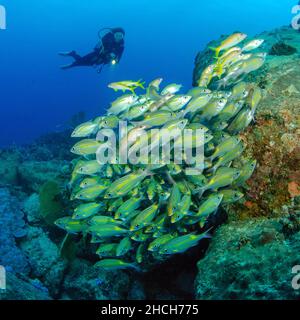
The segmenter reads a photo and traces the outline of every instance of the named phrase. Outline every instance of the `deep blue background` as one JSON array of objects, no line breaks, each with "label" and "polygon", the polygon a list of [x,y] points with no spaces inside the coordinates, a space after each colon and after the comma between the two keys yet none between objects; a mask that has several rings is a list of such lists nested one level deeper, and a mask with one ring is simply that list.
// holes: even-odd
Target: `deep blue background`
[{"label": "deep blue background", "polygon": [[[292,18],[291,9],[293,5],[297,4],[297,0],[212,0],[208,1],[196,0],[116,0],[112,1],[96,0],[0,0],[0,4],[5,5],[7,12],[7,31],[0,30],[0,112],[0,146],[28,142],[42,133],[61,130],[65,127],[68,120],[74,113],[83,110],[91,117],[101,114],[116,95],[106,86],[108,82],[130,79],[137,80],[141,78],[148,81],[159,76],[164,78],[167,82],[176,82],[184,84],[186,90],[191,84],[194,56],[211,40],[217,38],[221,35],[239,30],[252,35],[283,25],[288,25]],[[75,49],[80,53],[85,54],[97,44],[97,30],[107,26],[120,26],[126,29],[126,49],[120,65],[106,69],[99,75],[93,68],[78,68],[62,72],[58,67],[71,61],[66,58],[58,57],[57,52]]]}]

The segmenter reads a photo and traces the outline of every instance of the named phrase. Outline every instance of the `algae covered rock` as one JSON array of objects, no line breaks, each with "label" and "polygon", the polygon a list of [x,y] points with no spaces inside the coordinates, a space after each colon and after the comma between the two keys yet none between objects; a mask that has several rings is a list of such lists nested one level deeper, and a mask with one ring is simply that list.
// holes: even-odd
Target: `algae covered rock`
[{"label": "algae covered rock", "polygon": [[283,56],[287,56],[295,54],[297,51],[297,49],[291,46],[286,44],[283,42],[279,42],[275,44],[274,44],[271,49],[269,53],[271,55]]},{"label": "algae covered rock", "polygon": [[22,212],[17,198],[11,194],[9,190],[5,188],[0,188],[0,196],[1,200],[0,207],[0,224],[1,228],[0,237],[0,265],[1,265],[15,272],[24,273],[28,273],[30,269],[28,262],[24,253],[20,249],[17,245],[16,241],[21,239],[26,236],[28,230],[27,230],[24,219],[24,213]]},{"label": "algae covered rock", "polygon": [[31,280],[22,276],[13,274],[14,273],[7,272],[6,277],[6,290],[0,290],[0,300],[51,300],[47,288],[44,287],[40,281],[36,280]]},{"label": "algae covered rock", "polygon": [[60,161],[53,160],[51,161],[26,161],[21,164],[19,168],[19,172],[21,183],[27,189],[32,192],[38,192],[42,185],[48,181],[59,181],[63,182],[66,174],[66,166],[69,167],[66,161]]},{"label": "algae covered rock", "polygon": [[39,196],[37,193],[33,193],[23,201],[23,205],[22,206],[25,214],[29,223],[36,223],[40,221],[42,217],[41,218],[40,209],[40,201]]},{"label": "algae covered rock", "polygon": [[31,268],[31,276],[42,280],[44,284],[49,290],[49,291],[53,297],[58,294],[60,290],[60,285],[63,279],[65,270],[68,264],[60,256],[59,249],[55,243],[51,241],[45,232],[41,228],[33,227],[29,227],[28,236],[21,242],[20,246],[22,250],[26,256]]},{"label": "algae covered rock", "polygon": [[70,299],[77,300],[105,300],[109,299],[114,300],[122,300],[127,299],[129,292],[135,296],[131,291],[132,281],[130,275],[122,271],[113,272],[109,272],[95,268],[92,264],[86,261],[77,259],[73,262],[69,271],[64,280],[63,287],[63,291]]},{"label": "algae covered rock", "polygon": [[[300,176],[299,172],[300,164],[299,152],[300,142],[299,122],[300,116],[300,80],[299,57],[295,54],[289,56],[279,55],[267,56],[266,62],[263,68],[248,76],[245,81],[257,82],[262,90],[262,100],[258,106],[255,118],[255,124],[247,129],[241,135],[246,147],[244,156],[257,159],[258,164],[256,170],[247,183],[247,190],[245,194],[245,201],[233,205],[227,206],[229,221],[216,232],[206,257],[198,263],[199,273],[196,283],[196,294],[199,299],[295,299],[299,298],[299,293],[292,288],[291,283],[293,276],[291,272],[293,266],[299,263],[299,223],[296,215],[298,198],[300,194]],[[265,40],[264,49],[269,52],[279,40],[299,51],[300,34],[291,28],[285,27],[269,32],[265,32],[258,36]],[[198,58],[198,63],[195,68],[196,73],[201,69],[201,61],[205,61],[205,54],[199,53]]]},{"label": "algae covered rock", "polygon": [[[300,113],[299,101],[300,97],[300,76],[299,57],[294,54],[289,56],[268,55],[264,67],[255,72],[250,74],[245,78],[245,82],[256,82],[262,90],[262,98],[255,115],[255,124],[247,129],[241,135],[246,147],[244,157],[257,159],[257,166],[251,178],[247,181],[248,189],[245,195],[245,201],[229,208],[230,218],[239,220],[247,217],[272,216],[282,214],[282,206],[289,205],[294,197],[300,194],[300,169],[300,133],[299,129]],[[263,49],[269,51],[279,40],[299,51],[300,47],[300,34],[289,27],[282,27],[275,30],[262,33],[256,37],[264,40]],[[198,74],[203,70],[203,66],[210,48],[207,48],[197,56],[194,73]]]},{"label": "algae covered rock", "polygon": [[1,151],[0,149],[0,172],[1,180],[0,184],[4,186],[7,185],[17,185],[19,181],[18,166],[20,165],[21,159],[20,154],[17,152],[12,151],[14,150],[5,150]]},{"label": "algae covered rock", "polygon": [[295,275],[292,274],[292,268],[299,263],[300,237],[300,231],[288,237],[284,234],[282,225],[278,219],[268,219],[260,218],[234,222],[221,226],[214,236],[209,249],[204,259],[198,262],[199,273],[195,282],[196,297],[200,299],[299,299],[300,295],[300,291],[295,290],[292,286],[292,280]]}]

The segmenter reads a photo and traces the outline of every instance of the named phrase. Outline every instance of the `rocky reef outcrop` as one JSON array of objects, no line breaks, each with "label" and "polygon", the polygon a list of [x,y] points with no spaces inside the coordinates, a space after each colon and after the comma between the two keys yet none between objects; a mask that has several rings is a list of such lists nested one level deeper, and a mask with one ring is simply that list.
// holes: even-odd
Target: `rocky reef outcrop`
[{"label": "rocky reef outcrop", "polygon": [[300,299],[300,291],[293,288],[292,283],[293,277],[292,268],[299,263],[300,237],[299,226],[294,233],[286,233],[286,225],[293,222],[282,219],[271,219],[258,218],[241,221],[235,221],[221,226],[215,234],[205,258],[198,263],[199,272],[197,277],[195,286],[196,296],[199,299],[227,299]]},{"label": "rocky reef outcrop", "polygon": [[112,300],[127,299],[133,285],[132,277],[128,274],[120,271],[116,272],[99,271],[90,262],[79,259],[76,259],[72,264],[64,280],[63,287],[64,294],[63,298],[67,299],[78,300],[86,299],[87,300],[106,300],[108,299]]},{"label": "rocky reef outcrop", "polygon": [[6,269],[25,274],[29,272],[29,267],[28,262],[24,253],[17,245],[17,241],[19,241],[26,236],[28,230],[25,225],[24,214],[21,210],[21,208],[16,197],[13,196],[8,189],[4,188],[0,188],[0,195],[1,199],[0,208],[0,223],[1,227],[0,238],[0,265],[4,266]]},{"label": "rocky reef outcrop", "polygon": [[[248,189],[244,202],[227,208],[228,220],[215,234],[205,258],[198,263],[199,272],[195,285],[197,299],[298,299],[300,292],[293,289],[291,283],[293,276],[291,272],[293,266],[300,264],[299,251],[299,209],[300,183],[300,66],[299,52],[300,48],[300,34],[291,28],[284,27],[270,32],[265,32],[257,37],[265,40],[265,49],[273,54],[268,56],[264,67],[260,71],[251,75],[245,80],[258,82],[263,94],[263,98],[256,113],[255,122],[242,136],[243,140],[247,146],[246,156],[257,159],[258,163],[255,173],[247,183]],[[208,48],[197,55],[194,76],[195,81],[208,56]]]},{"label": "rocky reef outcrop", "polygon": [[[118,272],[112,273],[96,270],[85,251],[85,257],[71,258],[64,256],[61,251],[64,234],[52,227],[44,213],[45,208],[41,205],[41,192],[43,192],[42,198],[51,197],[46,202],[47,212],[51,217],[53,208],[57,209],[66,210],[64,199],[70,171],[64,160],[49,159],[47,162],[40,154],[52,154],[52,147],[43,143],[43,147],[29,146],[24,149],[12,148],[1,152],[0,159],[4,178],[0,187],[1,202],[0,207],[0,265],[6,268],[6,290],[0,290],[0,300],[25,300],[78,299],[83,300],[130,299],[139,299],[144,296],[140,285],[131,272]],[[53,199],[53,193],[51,188],[44,188],[45,185],[53,185],[57,188],[59,193],[57,198]],[[7,166],[7,170],[3,170],[7,163],[11,163],[11,167]],[[16,168],[16,172],[9,171],[12,167]],[[32,150],[38,150],[36,155]]]}]

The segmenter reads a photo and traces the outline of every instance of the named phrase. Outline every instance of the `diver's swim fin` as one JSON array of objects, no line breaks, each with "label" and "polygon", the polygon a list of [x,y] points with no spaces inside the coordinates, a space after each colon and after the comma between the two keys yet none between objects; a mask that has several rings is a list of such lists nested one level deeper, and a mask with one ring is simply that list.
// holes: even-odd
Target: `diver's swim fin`
[{"label": "diver's swim fin", "polygon": [[63,70],[69,69],[73,67],[73,63],[71,64],[66,65],[59,67]]},{"label": "diver's swim fin", "polygon": [[75,51],[70,51],[68,52],[63,52],[57,53],[61,56],[67,56],[65,57],[70,56],[72,57],[75,53]]}]

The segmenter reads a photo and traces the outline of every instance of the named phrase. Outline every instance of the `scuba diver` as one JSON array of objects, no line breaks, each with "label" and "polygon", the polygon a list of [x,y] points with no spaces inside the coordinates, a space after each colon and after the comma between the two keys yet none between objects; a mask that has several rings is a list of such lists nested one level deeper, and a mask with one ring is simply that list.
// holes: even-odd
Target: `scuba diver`
[{"label": "scuba diver", "polygon": [[[69,69],[74,67],[85,66],[101,66],[98,71],[100,73],[102,69],[103,65],[111,64],[114,65],[119,62],[122,56],[124,49],[124,41],[125,33],[124,29],[120,28],[105,28],[100,30],[98,34],[100,39],[99,43],[97,45],[92,52],[84,56],[81,56],[74,51],[69,52],[65,53],[59,53],[59,55],[68,57],[72,57],[75,61],[70,64],[61,67],[61,69]],[[103,36],[101,36],[101,32],[107,30],[109,31]]]}]

